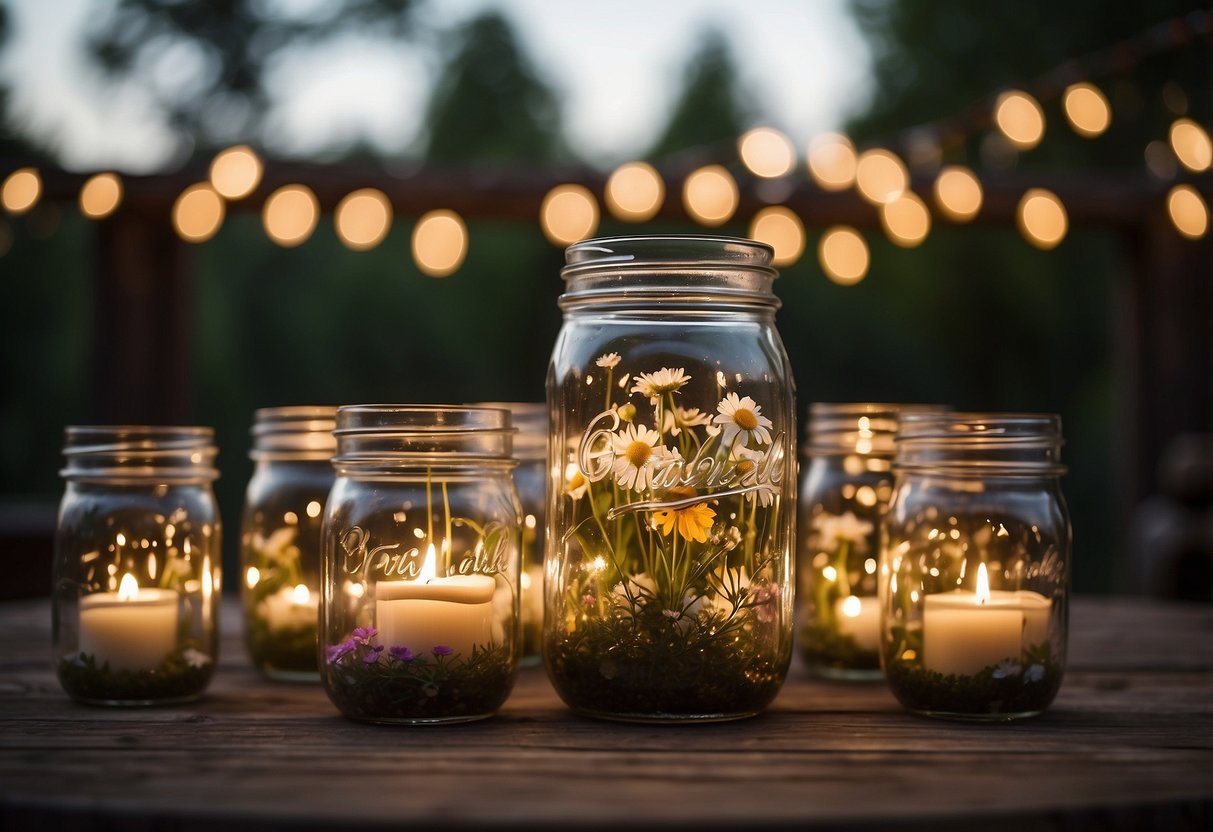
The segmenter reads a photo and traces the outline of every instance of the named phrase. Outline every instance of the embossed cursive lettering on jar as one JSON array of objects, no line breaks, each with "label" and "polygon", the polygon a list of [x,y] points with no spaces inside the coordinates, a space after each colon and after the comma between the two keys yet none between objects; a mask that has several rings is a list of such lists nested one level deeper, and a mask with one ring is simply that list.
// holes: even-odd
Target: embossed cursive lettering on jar
[{"label": "embossed cursive lettering on jar", "polygon": [[323,685],[333,702],[350,718],[383,723],[432,723],[470,721],[493,715],[512,689],[521,647],[519,616],[521,512],[512,478],[510,412],[493,408],[366,405],[339,408],[337,415],[336,479],[326,502],[322,535],[323,569],[320,629]]},{"label": "embossed cursive lettering on jar", "polygon": [[592,716],[639,721],[725,720],[754,715],[773,699],[785,677],[791,651],[792,557],[795,504],[793,387],[788,362],[773,321],[776,307],[769,247],[752,241],[704,237],[639,237],[585,241],[568,249],[562,326],[548,376],[550,476],[546,568],[545,663],[556,690],[573,709]]}]

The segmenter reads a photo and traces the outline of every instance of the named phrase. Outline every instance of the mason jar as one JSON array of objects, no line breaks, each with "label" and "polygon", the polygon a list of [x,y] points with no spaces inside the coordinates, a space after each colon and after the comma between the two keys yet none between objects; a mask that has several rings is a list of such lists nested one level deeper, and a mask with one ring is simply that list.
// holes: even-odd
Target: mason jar
[{"label": "mason jar", "polygon": [[254,667],[269,678],[287,681],[318,681],[317,628],[320,593],[320,534],[323,506],[335,477],[331,463],[335,448],[335,407],[293,406],[258,409],[254,414],[251,453],[255,466],[246,490],[241,533],[241,567],[245,641]]},{"label": "mason jar", "polygon": [[810,673],[825,678],[852,680],[880,679],[882,675],[879,653],[879,606],[877,596],[877,568],[880,550],[880,525],[893,489],[892,461],[899,413],[943,410],[938,406],[877,403],[813,403],[808,410],[798,502],[797,611],[799,652]]},{"label": "mason jar", "polygon": [[522,665],[529,666],[541,663],[544,602],[543,593],[544,527],[546,509],[548,418],[546,404],[542,402],[506,402],[502,403],[484,403],[480,406],[509,409],[514,428],[513,455],[517,463],[513,477],[523,513],[521,589]]},{"label": "mason jar", "polygon": [[755,715],[773,699],[784,681],[791,653],[795,500],[794,393],[789,364],[774,322],[772,250],[762,242],[714,237],[631,237],[585,241],[568,248],[560,306],[565,315],[548,374],[550,476],[546,568],[545,665],[557,692],[572,709],[585,715],[636,721],[726,720]]},{"label": "mason jar", "polygon": [[213,431],[208,427],[111,426],[70,426],[65,430],[66,489],[59,508],[53,572],[53,639],[58,678],[65,691],[77,701],[101,705],[152,705],[185,702],[201,696],[212,676],[217,658],[221,562],[221,525],[212,483],[217,477]]},{"label": "mason jar", "polygon": [[894,468],[894,490],[884,525],[885,546],[881,568],[882,657],[888,684],[899,701],[912,712],[932,716],[980,720],[1007,720],[1039,714],[1051,703],[1061,683],[1066,654],[1070,576],[1071,526],[1060,487],[1062,434],[1059,416],[1044,414],[986,413],[938,413],[905,415],[900,424]]},{"label": "mason jar", "polygon": [[491,716],[507,698],[514,682],[520,650],[519,601],[521,511],[512,480],[511,429],[508,410],[471,407],[365,405],[337,409],[335,479],[324,510],[320,629],[323,682],[328,695],[345,716],[365,721],[389,723],[435,723],[468,721]]}]

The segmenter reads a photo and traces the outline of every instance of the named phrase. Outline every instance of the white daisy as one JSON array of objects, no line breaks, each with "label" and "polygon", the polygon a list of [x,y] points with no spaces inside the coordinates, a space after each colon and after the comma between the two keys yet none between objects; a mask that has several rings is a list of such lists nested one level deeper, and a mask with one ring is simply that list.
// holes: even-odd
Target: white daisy
[{"label": "white daisy", "polygon": [[663,421],[663,432],[669,433],[673,436],[678,436],[682,429],[709,425],[711,421],[710,415],[702,412],[697,408],[683,408],[677,406],[664,412]]},{"label": "white daisy", "polygon": [[718,414],[713,421],[723,428],[722,443],[727,446],[732,444],[737,438],[742,445],[748,446],[751,440],[761,443],[770,443],[771,437],[769,429],[774,425],[771,420],[761,415],[761,407],[750,397],[739,398],[736,393],[728,393],[718,405]]},{"label": "white daisy", "polygon": [[[758,484],[758,473],[761,465],[765,462],[767,454],[762,451],[750,449],[744,446],[735,446],[733,450],[733,456],[737,461],[735,470],[738,476],[738,483],[743,486],[750,486]],[[746,493],[745,498],[750,501],[757,496],[761,506],[766,507],[772,504],[774,497],[774,488],[765,483],[760,485],[755,489]]]},{"label": "white daisy", "polygon": [[869,537],[875,528],[873,523],[861,520],[852,512],[847,511],[840,516],[822,512],[812,520],[811,526],[817,532],[819,545],[823,549],[834,550],[841,541],[852,544],[857,552],[865,550]]},{"label": "white daisy", "polygon": [[653,373],[640,373],[634,385],[629,392],[642,394],[648,397],[651,403],[656,404],[663,394],[677,392],[690,381],[691,377],[685,373],[684,369],[663,368]]},{"label": "white daisy", "polygon": [[642,491],[650,487],[653,474],[664,463],[678,455],[664,446],[658,445],[660,434],[642,425],[629,424],[626,428],[611,437],[611,449],[614,455],[613,470],[616,481],[622,488],[638,491]]},{"label": "white daisy", "polygon": [[598,357],[595,362],[598,367],[608,369],[612,369],[620,363],[621,357],[619,353],[612,352]]}]

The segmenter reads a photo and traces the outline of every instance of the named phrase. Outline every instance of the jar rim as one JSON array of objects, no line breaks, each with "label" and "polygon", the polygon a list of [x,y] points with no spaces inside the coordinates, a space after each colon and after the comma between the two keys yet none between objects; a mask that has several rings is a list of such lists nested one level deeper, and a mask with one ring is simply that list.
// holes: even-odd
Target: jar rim
[{"label": "jar rim", "polygon": [[313,405],[291,405],[286,406],[259,408],[254,411],[254,420],[249,432],[254,440],[248,455],[254,460],[281,461],[323,461],[329,459],[336,448],[336,440],[333,434],[336,424],[337,406]]},{"label": "jar rim", "polygon": [[909,413],[900,421],[896,441],[895,469],[908,470],[942,469],[952,471],[981,471],[996,475],[1061,475],[1067,470],[1060,462],[1061,447],[1064,443],[1060,415],[1051,413],[1015,412],[959,412],[939,411]]},{"label": "jar rim", "polygon": [[460,461],[515,464],[511,457],[512,439],[517,430],[512,426],[510,411],[502,408],[462,405],[416,405],[371,404],[341,406],[337,412],[337,428],[333,431],[338,447],[332,461],[339,466],[410,461],[432,464],[452,464]]},{"label": "jar rim", "polygon": [[775,251],[770,244],[752,239],[722,235],[676,234],[653,234],[649,235],[627,235],[593,238],[577,242],[565,248],[566,273],[579,267],[608,266],[613,268],[648,265],[656,263],[682,264],[703,262],[706,253],[713,255],[708,262],[720,265],[729,265],[763,269],[776,273],[770,265]]},{"label": "jar rim", "polygon": [[65,427],[63,454],[67,462],[59,474],[68,480],[121,481],[210,482],[220,475],[214,465],[217,449],[214,440],[214,429],[208,426],[179,426],[122,424],[118,425],[74,425]]}]

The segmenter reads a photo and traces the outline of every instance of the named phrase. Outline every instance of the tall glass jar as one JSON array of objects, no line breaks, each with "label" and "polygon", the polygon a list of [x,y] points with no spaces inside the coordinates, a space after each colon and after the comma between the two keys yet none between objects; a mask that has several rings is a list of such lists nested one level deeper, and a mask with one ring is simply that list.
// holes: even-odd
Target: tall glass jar
[{"label": "tall glass jar", "polygon": [[881,568],[882,654],[887,681],[905,708],[924,715],[981,720],[1007,720],[1040,714],[1053,699],[1061,683],[1066,653],[1070,574],[1071,526],[1060,486],[1061,419],[1046,414],[940,413],[908,415],[901,420],[897,442],[894,491],[884,526],[885,546]]},{"label": "tall glass jar", "polygon": [[777,307],[770,247],[753,241],[704,237],[634,237],[585,241],[568,248],[561,305],[565,316],[548,375],[550,475],[546,570],[545,664],[557,692],[572,709],[591,716],[638,721],[726,720],[757,714],[774,698],[785,678],[792,646],[792,579],[795,511],[794,392],[788,362],[773,320]]},{"label": "tall glass jar", "polygon": [[513,687],[520,649],[519,588],[521,513],[512,479],[511,431],[509,411],[489,408],[369,405],[339,408],[337,418],[336,478],[324,511],[320,635],[323,652],[322,679],[329,697],[348,718],[387,723],[436,723],[469,721],[493,715]]},{"label": "tall glass jar", "polygon": [[246,490],[241,533],[241,570],[246,642],[254,667],[270,678],[288,681],[318,681],[317,627],[320,592],[320,534],[323,506],[335,477],[330,461],[335,451],[335,407],[294,406],[259,409],[254,413],[252,457],[256,465]]},{"label": "tall glass jar", "polygon": [[855,680],[881,679],[879,651],[879,607],[877,597],[877,568],[880,549],[880,525],[892,491],[892,461],[899,413],[941,410],[935,406],[867,403],[812,403],[806,427],[798,505],[797,619],[799,652],[810,673],[827,678]]},{"label": "tall glass jar", "polygon": [[542,634],[544,606],[543,591],[544,530],[546,509],[548,418],[546,404],[541,402],[508,402],[504,403],[484,403],[480,406],[509,409],[516,432],[513,443],[513,455],[517,463],[513,476],[523,513],[521,591],[522,663],[525,667],[541,662]]},{"label": "tall glass jar", "polygon": [[201,695],[211,679],[216,663],[221,563],[221,526],[212,483],[217,476],[212,429],[204,427],[74,426],[65,429],[66,491],[61,502],[55,540],[53,615],[54,648],[59,680],[67,693],[77,701],[103,705],[152,705],[189,701]]}]

